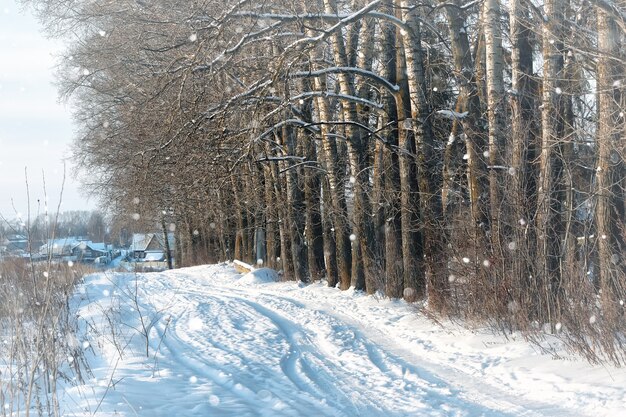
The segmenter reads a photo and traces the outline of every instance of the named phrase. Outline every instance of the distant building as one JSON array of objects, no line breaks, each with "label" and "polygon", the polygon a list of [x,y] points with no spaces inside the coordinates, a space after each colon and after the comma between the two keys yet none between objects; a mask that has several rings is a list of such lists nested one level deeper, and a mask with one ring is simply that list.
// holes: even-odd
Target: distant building
[{"label": "distant building", "polygon": [[[149,261],[162,261],[166,260],[166,247],[163,234],[155,233],[150,233],[146,234],[133,234],[132,243],[130,249],[130,255],[134,260]],[[168,240],[171,257],[174,258],[175,239],[173,233],[168,233]]]},{"label": "distant building", "polygon": [[2,243],[3,251],[11,253],[18,252],[23,252],[28,250],[28,239],[26,236],[17,234],[7,236]]},{"label": "distant building", "polygon": [[104,243],[96,243],[89,241],[84,241],[75,246],[72,249],[72,255],[77,261],[82,262],[89,263],[93,262],[97,258],[106,258],[110,261],[110,248]]},{"label": "distant building", "polygon": [[39,252],[40,254],[54,258],[72,257],[74,255],[72,253],[74,248],[78,246],[83,242],[87,242],[87,240],[76,237],[64,237],[66,238],[51,239],[40,247]]},{"label": "distant building", "polygon": [[93,262],[96,258],[105,257],[110,258],[111,246],[104,243],[97,243],[84,239],[76,237],[67,237],[58,239],[50,240],[39,248],[39,253],[46,257],[50,256],[54,259],[60,258],[82,262]]}]

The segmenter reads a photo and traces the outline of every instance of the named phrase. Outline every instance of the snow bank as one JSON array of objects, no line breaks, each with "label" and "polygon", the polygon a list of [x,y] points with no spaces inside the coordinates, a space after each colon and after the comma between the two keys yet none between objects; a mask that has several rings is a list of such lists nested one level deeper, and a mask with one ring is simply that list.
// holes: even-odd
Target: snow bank
[{"label": "snow bank", "polygon": [[238,280],[238,284],[248,285],[263,284],[271,283],[279,281],[279,277],[277,272],[270,268],[260,268],[252,271],[244,275]]}]

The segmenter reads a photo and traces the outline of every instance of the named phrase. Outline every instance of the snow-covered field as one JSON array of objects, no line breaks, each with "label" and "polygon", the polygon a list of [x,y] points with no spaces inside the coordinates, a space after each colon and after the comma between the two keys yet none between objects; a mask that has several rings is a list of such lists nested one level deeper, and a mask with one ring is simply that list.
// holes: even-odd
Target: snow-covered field
[{"label": "snow-covered field", "polygon": [[[507,416],[594,417],[626,415],[626,370],[609,367],[594,367],[562,351],[559,359],[542,354],[515,334],[507,338],[481,330],[471,332],[449,323],[439,325],[423,317],[403,301],[392,301],[349,291],[343,292],[317,283],[305,287],[294,283],[270,283],[271,274],[241,275],[225,264],[146,274],[103,273],[87,276],[76,297],[77,311],[85,333],[82,345],[94,375],[81,386],[64,388],[61,407],[65,416],[379,416]],[[557,339],[545,341],[558,348]]]}]

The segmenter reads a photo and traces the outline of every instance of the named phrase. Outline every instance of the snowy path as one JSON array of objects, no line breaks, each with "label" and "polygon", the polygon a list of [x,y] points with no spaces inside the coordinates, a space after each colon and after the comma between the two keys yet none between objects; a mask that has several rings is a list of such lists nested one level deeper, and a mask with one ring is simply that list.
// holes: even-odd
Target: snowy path
[{"label": "snowy path", "polygon": [[[529,372],[533,359],[551,366],[550,358],[519,356],[526,343],[506,342],[495,336],[472,337],[468,332],[450,333],[420,317],[405,304],[327,288],[317,284],[302,289],[294,283],[262,283],[240,278],[229,266],[220,265],[144,275],[121,274],[92,276],[87,280],[80,314],[89,324],[89,342],[101,355],[91,359],[96,378],[80,389],[69,390],[67,397],[74,402],[71,415],[88,415],[159,416],[487,416],[609,416],[613,406],[617,412],[624,400],[624,388],[592,385],[568,380],[566,376]],[[145,356],[145,339],[140,333],[142,318],[147,329],[150,357]],[[564,366],[584,367],[588,365],[558,361]],[[118,328],[108,326],[117,320],[124,325]],[[607,414],[598,411],[597,404],[603,404]],[[587,395],[580,399],[580,389]]]}]

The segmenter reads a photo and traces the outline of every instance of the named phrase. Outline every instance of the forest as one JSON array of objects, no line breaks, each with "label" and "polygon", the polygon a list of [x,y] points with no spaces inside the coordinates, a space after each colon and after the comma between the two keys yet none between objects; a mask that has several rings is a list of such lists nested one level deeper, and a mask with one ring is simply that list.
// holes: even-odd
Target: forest
[{"label": "forest", "polygon": [[83,180],[114,219],[176,231],[178,266],[236,259],[281,270],[284,279],[308,282],[324,278],[329,285],[423,303],[431,314],[491,324],[505,332],[519,329],[532,337],[543,332],[561,334],[571,348],[592,359],[624,364],[624,301],[626,294],[625,110],[626,2],[601,0],[431,0],[265,0],[117,0],[113,1],[28,0],[50,34],[69,43],[57,69],[60,94],[72,104],[78,131],[73,150]]}]

